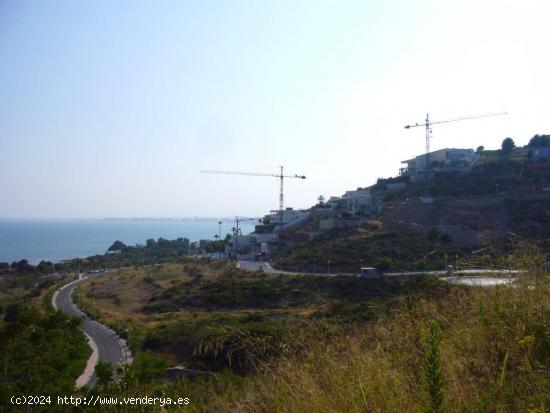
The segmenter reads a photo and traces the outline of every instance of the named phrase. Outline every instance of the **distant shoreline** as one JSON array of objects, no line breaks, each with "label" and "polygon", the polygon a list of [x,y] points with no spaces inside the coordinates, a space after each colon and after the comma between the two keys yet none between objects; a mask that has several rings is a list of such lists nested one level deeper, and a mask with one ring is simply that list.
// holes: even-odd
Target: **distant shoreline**
[{"label": "distant shoreline", "polygon": [[210,222],[217,222],[221,221],[224,223],[233,222],[236,221],[232,218],[222,218],[200,217],[175,217],[169,218],[141,217],[120,218],[112,217],[107,217],[105,218],[101,218],[101,220],[110,221],[187,221]]},{"label": "distant shoreline", "polygon": [[212,222],[217,222],[221,221],[225,223],[235,222],[234,218],[225,217],[223,218],[201,217],[110,217],[88,218],[65,218],[61,217],[43,218],[10,218],[0,217],[0,221],[168,221],[172,222],[177,221]]},{"label": "distant shoreline", "polygon": [[[149,219],[135,218],[66,219],[0,219],[0,262],[11,262],[26,259],[33,264],[43,261],[59,262],[68,259],[104,254],[114,241],[118,240],[128,245],[145,244],[145,240],[163,238],[171,241],[181,237],[187,238],[192,242],[204,239],[212,240],[215,236],[224,237],[232,232],[235,222],[227,218],[219,225],[220,218],[197,217],[185,219],[179,218],[168,219],[148,218]],[[243,233],[251,233],[254,229],[255,221],[240,225]]]}]

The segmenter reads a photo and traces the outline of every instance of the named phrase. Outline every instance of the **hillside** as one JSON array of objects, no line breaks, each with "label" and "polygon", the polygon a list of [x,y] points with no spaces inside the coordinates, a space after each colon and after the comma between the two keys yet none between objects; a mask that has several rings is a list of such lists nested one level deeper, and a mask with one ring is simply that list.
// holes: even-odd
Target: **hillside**
[{"label": "hillside", "polygon": [[[167,357],[167,349],[201,359],[202,367],[211,366],[219,373],[212,379],[167,383],[160,379],[145,378],[131,385],[110,385],[110,392],[122,396],[137,392],[148,393],[160,391],[188,396],[192,402],[184,411],[294,412],[317,411],[346,412],[352,411],[411,412],[434,411],[434,406],[449,412],[544,412],[550,400],[546,390],[550,385],[550,326],[547,315],[550,293],[547,276],[541,277],[534,251],[523,256],[519,249],[516,255],[531,270],[515,288],[499,287],[483,289],[454,286],[431,280],[418,284],[407,282],[383,305],[374,300],[353,306],[338,301],[326,308],[319,300],[305,313],[293,319],[271,318],[260,308],[247,316],[234,318],[220,309],[208,316],[196,315],[200,321],[187,320],[181,310],[171,313],[162,319],[141,320],[144,306],[126,307],[124,296],[117,317],[132,320],[132,332],[140,325],[147,333],[136,344],[154,352]],[[155,277],[165,292],[189,278],[183,266],[194,265],[206,274],[209,265],[187,262],[162,266]],[[82,294],[126,280],[127,287],[145,275],[122,271],[116,274],[103,275],[87,285]],[[94,304],[101,312],[108,299],[93,299]],[[261,274],[248,275],[251,282],[265,279]],[[205,275],[211,283],[224,275]],[[351,284],[347,294],[359,287],[349,278]],[[310,312],[316,306],[324,311]],[[194,350],[188,343],[198,343]]]},{"label": "hillside", "polygon": [[288,270],[312,272],[358,272],[361,266],[374,266],[383,271],[418,270],[429,268],[443,269],[445,265],[445,254],[452,261],[469,253],[471,249],[453,245],[448,238],[438,231],[433,231],[427,235],[416,232],[387,230],[383,228],[360,229],[347,229],[331,231],[303,246],[298,246],[288,249],[277,256],[273,263],[275,267]]},{"label": "hillside", "polygon": [[384,223],[385,227],[397,230],[414,230],[425,234],[435,227],[441,231],[447,233],[452,241],[458,244],[472,247],[488,245],[511,232],[517,235],[534,240],[546,245],[550,231],[550,193],[540,193],[519,194],[515,196],[501,194],[490,196],[453,199],[441,198],[430,204],[424,203],[417,199],[412,199],[405,201],[388,203],[385,210],[379,219]]},{"label": "hillside", "polygon": [[[317,336],[314,341],[301,342],[296,350],[260,368],[258,374],[246,380],[236,380],[226,377],[216,386],[204,384],[196,392],[204,406],[200,411],[283,412],[328,411],[333,412],[367,411],[378,412],[416,412],[435,411],[460,412],[545,412],[550,401],[549,393],[550,328],[547,315],[549,293],[546,285],[538,290],[516,289],[469,290],[457,288],[445,293],[433,291],[407,296],[386,315],[379,315],[375,320]],[[185,385],[184,389],[195,389],[196,385]]]},{"label": "hillside", "polygon": [[[371,317],[373,309],[384,304],[400,293],[402,289],[399,282],[380,284],[353,277],[305,277],[243,272],[235,268],[234,263],[218,261],[183,259],[169,264],[122,269],[95,277],[83,283],[76,292],[75,299],[90,315],[124,334],[130,334],[130,342],[134,351],[150,350],[163,355],[173,363],[183,363],[189,367],[216,371],[222,368],[230,368],[238,372],[256,366],[259,361],[249,357],[265,358],[272,351],[262,347],[261,342],[265,341],[275,346],[298,329],[309,331],[307,326],[321,320],[329,321],[337,317],[358,320]],[[253,334],[260,342],[246,341],[247,347],[241,341],[243,335]]]},{"label": "hillside", "polygon": [[[304,271],[357,272],[360,266],[374,266],[386,271],[441,269],[447,264],[464,265],[508,265],[502,262],[511,250],[510,237],[529,239],[546,251],[550,251],[550,192],[544,189],[550,186],[550,168],[532,168],[528,160],[529,152],[528,148],[516,148],[508,155],[502,155],[501,151],[482,151],[470,172],[435,172],[429,179],[421,175],[414,178],[407,175],[386,179],[379,179],[376,185],[356,191],[369,191],[368,196],[363,193],[353,194],[349,200],[344,197],[328,211],[313,207],[311,217],[300,227],[293,230],[314,234],[312,241],[283,248],[273,259],[275,266],[282,269]],[[321,220],[333,221],[338,229],[321,230]],[[377,212],[369,211],[369,205],[383,204],[382,210]],[[358,200],[367,204],[362,207],[349,206]],[[482,255],[472,255],[479,250],[485,251]],[[431,201],[422,200],[429,193]],[[368,222],[381,222],[374,226]]]}]

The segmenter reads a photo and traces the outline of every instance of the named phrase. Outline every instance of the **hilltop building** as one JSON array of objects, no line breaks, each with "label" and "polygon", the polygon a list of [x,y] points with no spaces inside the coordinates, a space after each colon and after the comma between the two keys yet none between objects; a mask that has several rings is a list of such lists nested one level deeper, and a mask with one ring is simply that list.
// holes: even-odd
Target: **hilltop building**
[{"label": "hilltop building", "polygon": [[428,170],[436,172],[451,172],[456,171],[464,173],[469,173],[473,166],[479,155],[475,153],[473,149],[447,148],[435,151],[429,153],[430,166],[427,168],[426,162],[426,153],[401,162],[407,166],[400,169],[400,175],[409,175],[413,181],[423,174]]}]

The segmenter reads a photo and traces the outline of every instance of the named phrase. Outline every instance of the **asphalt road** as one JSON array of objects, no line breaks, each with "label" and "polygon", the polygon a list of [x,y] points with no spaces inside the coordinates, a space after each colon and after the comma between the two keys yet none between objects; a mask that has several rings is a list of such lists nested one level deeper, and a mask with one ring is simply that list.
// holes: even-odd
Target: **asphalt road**
[{"label": "asphalt road", "polygon": [[[58,309],[68,316],[75,316],[83,318],[82,328],[96,343],[98,350],[98,357],[99,361],[111,363],[115,368],[118,363],[127,362],[127,353],[124,345],[113,331],[102,325],[86,317],[84,313],[78,309],[72,300],[72,293],[79,284],[82,280],[60,289],[55,299],[55,303]],[[91,386],[95,385],[96,379],[95,372],[88,383]],[[114,369],[114,377],[117,378],[116,369]]]},{"label": "asphalt road", "polygon": [[[299,275],[305,275],[332,276],[341,275],[356,276],[359,274],[343,273],[310,273],[289,271],[274,269],[269,263],[260,261],[237,261],[237,268],[247,271],[253,272],[261,270],[266,273],[276,274]],[[521,270],[493,269],[463,269],[461,270],[455,270],[454,273],[461,275],[478,275],[506,277],[514,276],[525,272]],[[411,276],[422,276],[427,275],[440,276],[444,276],[448,275],[448,271],[418,271],[398,272],[384,273],[383,275],[388,277]]]},{"label": "asphalt road", "polygon": [[265,273],[274,274],[299,275],[325,276],[347,275],[351,275],[353,274],[329,273],[331,274],[324,273],[320,273],[300,272],[281,270],[273,268],[268,262],[258,261],[241,261],[243,260],[237,262],[237,268],[247,271],[253,272],[261,270]]}]

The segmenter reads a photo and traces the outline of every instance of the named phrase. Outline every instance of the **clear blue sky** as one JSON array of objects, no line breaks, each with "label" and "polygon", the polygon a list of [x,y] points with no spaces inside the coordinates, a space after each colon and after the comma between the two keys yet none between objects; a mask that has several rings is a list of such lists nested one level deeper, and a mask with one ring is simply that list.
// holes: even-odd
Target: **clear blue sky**
[{"label": "clear blue sky", "polygon": [[340,195],[346,190],[375,183],[377,177],[396,176],[401,161],[424,151],[422,129],[403,130],[405,124],[422,120],[428,111],[434,119],[505,110],[511,115],[434,127],[433,147],[497,147],[507,135],[524,145],[534,133],[550,133],[550,54],[549,7],[546,1],[194,1],[1,1],[0,10],[0,217],[208,216],[259,215],[277,207],[278,185],[277,179],[199,174],[201,168],[275,172],[281,163],[291,172],[308,175],[307,181],[287,180],[286,206],[309,207],[319,195]]}]

